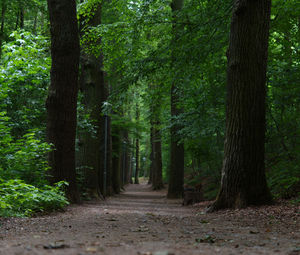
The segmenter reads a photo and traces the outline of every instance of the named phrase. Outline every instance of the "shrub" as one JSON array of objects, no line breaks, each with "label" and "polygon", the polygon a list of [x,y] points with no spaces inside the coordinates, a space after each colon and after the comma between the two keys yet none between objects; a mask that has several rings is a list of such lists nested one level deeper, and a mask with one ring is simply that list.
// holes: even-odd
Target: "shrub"
[{"label": "shrub", "polygon": [[0,179],[0,216],[4,217],[13,216],[30,216],[37,212],[51,211],[60,209],[67,205],[68,203],[64,193],[63,188],[68,183],[64,182],[59,182],[53,187],[46,185],[42,188],[38,188],[32,185],[27,184],[23,181],[18,179],[14,179],[5,181]]}]

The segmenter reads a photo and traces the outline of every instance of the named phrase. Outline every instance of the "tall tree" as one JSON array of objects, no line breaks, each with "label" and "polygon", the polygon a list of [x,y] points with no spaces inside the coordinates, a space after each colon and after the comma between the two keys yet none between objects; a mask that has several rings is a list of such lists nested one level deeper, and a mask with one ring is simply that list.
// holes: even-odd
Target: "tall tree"
[{"label": "tall tree", "polygon": [[212,211],[224,208],[241,208],[250,205],[259,205],[271,202],[271,196],[266,183],[264,158],[265,152],[265,123],[266,77],[268,42],[271,1],[267,0],[254,1],[250,0],[236,0],[234,3],[231,26],[229,48],[227,54],[228,61],[227,78],[227,88],[226,133],[222,173],[221,188],[216,200],[209,210]]},{"label": "tall tree", "polygon": [[153,145],[154,144],[153,129],[153,125],[154,125],[152,120],[150,120],[150,143],[151,149],[150,154],[150,158],[149,175],[148,184],[152,184],[153,183],[153,179],[154,165],[155,167],[154,162]]},{"label": "tall tree", "polygon": [[[177,134],[180,129],[180,127],[175,119],[182,111],[178,105],[180,97],[179,91],[180,81],[179,77],[173,77],[173,80],[171,88],[171,117],[173,122],[174,122],[171,127],[171,140],[170,163],[170,175],[168,191],[167,198],[178,198],[182,196],[183,189],[184,169],[184,144],[179,142],[178,134]],[[177,47],[176,43],[179,36],[180,31],[182,27],[181,25],[177,23],[179,13],[182,9],[185,0],[173,0],[171,4],[172,11],[173,15],[173,38],[172,43],[173,47],[172,58],[172,64],[175,71],[173,72],[176,76],[180,73],[175,69],[176,61],[176,55]]]},{"label": "tall tree", "polygon": [[111,174],[112,180],[112,185],[114,193],[119,194],[121,189],[121,165],[122,155],[121,132],[120,127],[114,126],[112,130],[113,131],[112,138],[112,149],[113,153],[112,158],[112,170]]},{"label": "tall tree", "polygon": [[125,129],[122,133],[123,138],[122,149],[122,158],[121,162],[122,172],[122,188],[124,188],[124,185],[128,184],[129,180],[128,182],[130,172],[129,167],[130,156],[129,151],[129,135],[128,130]]},{"label": "tall tree", "polygon": [[[101,45],[101,38],[98,38],[92,41],[86,40],[82,47],[80,61],[81,65],[80,84],[79,88],[83,96],[82,102],[86,113],[93,124],[95,130],[92,132],[86,129],[78,133],[80,144],[78,153],[79,158],[78,162],[84,173],[85,179],[85,186],[90,194],[90,196],[101,197],[101,188],[103,193],[103,186],[104,158],[105,150],[104,146],[105,140],[105,129],[107,125],[105,125],[106,117],[101,115],[103,102],[107,100],[108,94],[107,85],[104,80],[103,61],[102,53],[96,50],[93,50]],[[101,16],[102,6],[98,3],[94,3],[91,9],[94,11],[87,16],[85,12],[80,15],[80,33],[83,38],[89,27],[94,27],[101,24]]]},{"label": "tall tree", "polygon": [[151,97],[150,110],[150,143],[151,147],[150,156],[150,168],[149,183],[151,183],[154,190],[158,190],[163,188],[162,167],[162,157],[161,134],[161,124],[160,120],[161,110],[161,105],[162,101],[161,98],[161,94],[159,91],[160,86],[155,86],[155,83],[150,82],[149,86],[149,90],[151,94],[152,93]]},{"label": "tall tree", "polygon": [[48,0],[48,5],[50,21],[51,35],[51,55],[52,59],[51,74],[51,82],[46,103],[47,111],[47,138],[49,143],[53,144],[54,149],[49,153],[49,164],[51,168],[52,182],[56,182],[64,180],[68,182],[67,195],[71,202],[79,202],[79,195],[76,183],[75,160],[75,144],[77,117],[76,116],[78,85],[79,59],[80,50],[78,29],[76,13],[76,0]]},{"label": "tall tree", "polygon": [[152,156],[151,160],[152,172],[152,186],[154,190],[158,190],[162,188],[163,188],[162,169],[162,160],[161,139],[161,133],[159,128],[160,124],[159,120],[156,121],[151,123],[152,124],[151,131],[152,132],[151,137],[151,147],[152,151],[151,152]]},{"label": "tall tree", "polygon": [[[136,140],[136,156],[135,154],[136,158],[135,175],[134,183],[137,184],[139,184],[139,178],[140,162],[139,160],[140,156],[140,146],[139,137],[137,137]],[[138,123],[140,116],[139,106],[137,102],[136,105],[136,120]]]}]

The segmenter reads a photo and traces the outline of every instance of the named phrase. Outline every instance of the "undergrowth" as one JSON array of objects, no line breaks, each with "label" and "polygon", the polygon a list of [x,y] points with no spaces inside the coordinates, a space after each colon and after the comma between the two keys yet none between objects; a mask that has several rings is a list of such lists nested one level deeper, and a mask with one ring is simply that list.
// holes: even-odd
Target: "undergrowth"
[{"label": "undergrowth", "polygon": [[46,185],[40,188],[24,183],[24,181],[16,179],[14,180],[4,180],[0,179],[0,217],[21,217],[32,216],[34,213],[41,212],[57,210],[62,208],[68,204],[68,202],[63,191],[64,187],[68,183],[64,182],[59,182],[54,186],[50,186]]}]

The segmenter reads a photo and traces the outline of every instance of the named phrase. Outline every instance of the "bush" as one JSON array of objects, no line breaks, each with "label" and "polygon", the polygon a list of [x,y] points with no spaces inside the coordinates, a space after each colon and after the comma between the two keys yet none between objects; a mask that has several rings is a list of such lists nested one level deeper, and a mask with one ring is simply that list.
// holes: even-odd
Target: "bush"
[{"label": "bush", "polygon": [[67,183],[65,182],[59,182],[53,187],[46,185],[42,188],[38,188],[32,185],[27,184],[20,180],[17,179],[13,180],[0,180],[0,216],[5,217],[17,216],[19,217],[30,216],[37,212],[51,211],[60,209],[67,205],[68,203],[64,193],[63,188]]},{"label": "bush", "polygon": [[16,140],[14,140],[11,134],[10,121],[5,112],[0,112],[0,178],[7,179],[22,179],[27,183],[39,187],[47,184],[46,177],[47,170],[49,169],[47,162],[47,153],[52,149],[50,145],[36,138],[38,130],[32,130],[21,138]]},{"label": "bush", "polygon": [[49,41],[45,38],[41,36],[37,36],[21,30],[22,31],[14,31],[10,36],[10,41],[3,45],[3,52],[0,62],[0,112],[5,111],[7,116],[11,119],[10,127],[13,137],[20,138],[27,133],[29,129],[35,129],[44,130],[46,121],[45,99],[47,95],[47,91],[50,81],[50,69],[51,61],[49,51]]},{"label": "bush", "polygon": [[277,166],[267,173],[268,178],[268,182],[272,193],[275,197],[276,198],[281,198],[288,199],[293,198],[300,197],[300,181],[299,168],[299,164],[295,164],[294,162],[282,161]]}]

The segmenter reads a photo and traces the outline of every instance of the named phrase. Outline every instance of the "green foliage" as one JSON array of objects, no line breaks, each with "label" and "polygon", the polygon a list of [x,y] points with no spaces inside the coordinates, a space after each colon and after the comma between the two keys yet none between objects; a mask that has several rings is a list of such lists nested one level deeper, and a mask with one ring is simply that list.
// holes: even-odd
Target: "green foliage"
[{"label": "green foliage", "polygon": [[276,165],[272,170],[267,173],[269,185],[271,191],[276,198],[283,198],[288,199],[298,197],[300,196],[300,181],[299,168],[299,164],[296,165],[294,162],[283,161],[279,161]]},{"label": "green foliage", "polygon": [[45,99],[47,95],[47,88],[49,83],[50,61],[48,49],[48,42],[43,36],[35,36],[29,32],[20,31],[16,31],[11,34],[11,41],[7,43],[3,46],[3,55],[0,63],[0,111],[5,111],[11,120],[10,126],[14,136],[21,137],[28,132],[29,129],[37,128],[42,129],[45,127]]},{"label": "green foliage", "polygon": [[48,167],[46,156],[50,149],[50,145],[36,138],[37,131],[33,130],[29,133],[25,134],[21,139],[14,140],[10,132],[11,128],[9,127],[10,121],[3,111],[0,115],[0,178],[8,179],[12,179],[16,178],[21,179],[28,183],[38,186],[40,186],[46,183],[46,174]]},{"label": "green foliage", "polygon": [[0,178],[0,216],[5,217],[17,216],[18,217],[30,216],[35,213],[48,211],[57,210],[62,208],[68,204],[68,202],[65,197],[63,189],[67,182],[59,182],[53,187],[45,185],[43,188],[37,188],[34,186],[27,184],[23,180],[14,179],[5,181]]},{"label": "green foliage", "polygon": [[54,210],[59,209],[68,204],[63,191],[64,182],[60,183],[53,187],[48,186],[47,175],[49,168],[47,161],[47,154],[51,150],[51,146],[43,141],[44,137],[45,123],[45,101],[49,79],[50,61],[48,49],[48,40],[41,36],[37,36],[25,31],[14,31],[10,37],[10,41],[4,44],[0,64],[0,198],[0,216],[29,216],[34,213]]},{"label": "green foliage", "polygon": [[300,9],[296,1],[289,1],[275,0],[273,3],[269,47],[268,80],[268,88],[267,129],[266,160],[267,174],[271,190],[275,197],[289,198],[299,196],[300,188],[300,176],[299,172],[300,156],[300,119],[299,115],[300,107],[300,89],[299,85],[300,63],[300,25],[299,21]]}]

